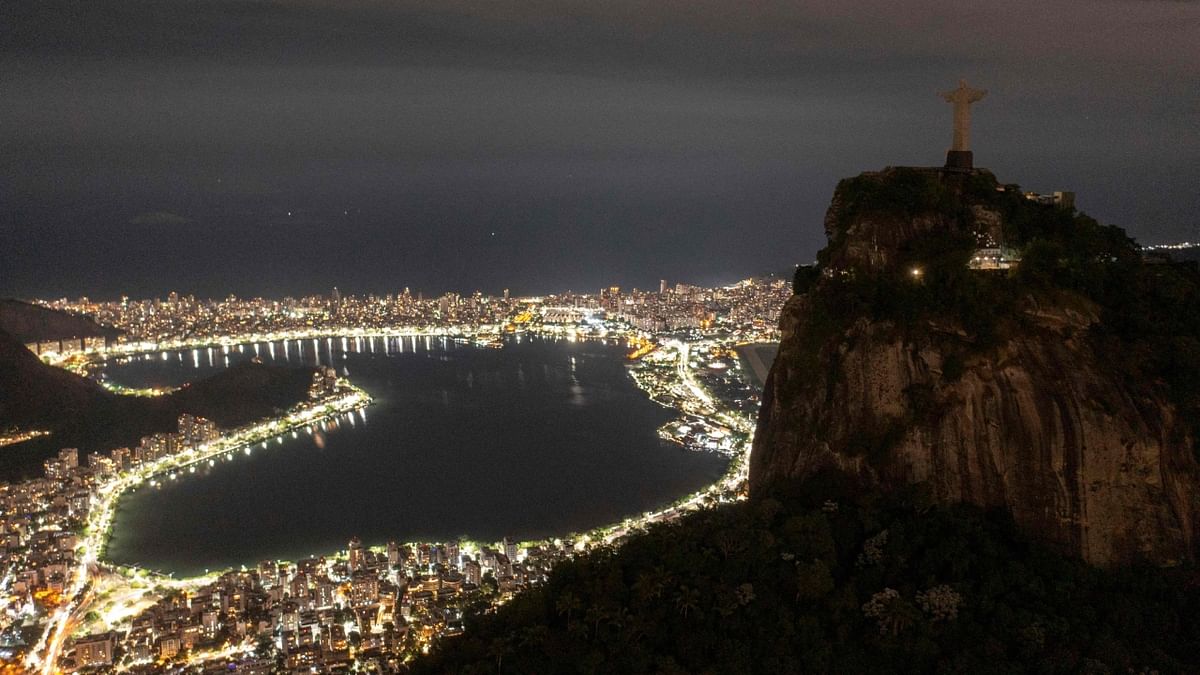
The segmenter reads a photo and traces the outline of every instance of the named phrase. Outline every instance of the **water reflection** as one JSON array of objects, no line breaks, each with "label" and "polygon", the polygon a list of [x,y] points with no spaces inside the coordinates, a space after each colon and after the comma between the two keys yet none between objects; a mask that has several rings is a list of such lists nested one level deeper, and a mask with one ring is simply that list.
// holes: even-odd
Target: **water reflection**
[{"label": "water reflection", "polygon": [[[341,338],[275,346],[276,364],[329,364],[353,370],[355,382],[377,399],[372,407],[295,434],[289,433],[248,453],[208,465],[122,499],[108,555],[118,562],[134,562],[182,573],[343,548],[352,534],[374,543],[394,539],[452,539],[464,534],[483,539],[562,535],[658,507],[719,477],[726,462],[718,456],[685,452],[658,439],[655,429],[672,416],[637,390],[624,370],[623,347],[526,336],[508,341],[504,349],[483,349],[449,339],[409,336],[361,340],[362,351],[340,350]],[[188,359],[138,359],[109,365],[106,375],[127,386],[174,386],[224,367],[224,359],[196,361]],[[230,363],[245,361],[258,352],[271,362],[268,344],[230,348]]]}]

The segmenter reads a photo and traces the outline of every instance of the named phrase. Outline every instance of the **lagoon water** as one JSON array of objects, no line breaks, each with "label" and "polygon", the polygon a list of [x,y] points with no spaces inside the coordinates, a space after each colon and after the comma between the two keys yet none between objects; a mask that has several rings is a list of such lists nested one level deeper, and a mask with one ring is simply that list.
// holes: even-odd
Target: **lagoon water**
[{"label": "lagoon water", "polygon": [[[127,494],[119,504],[107,558],[183,575],[274,558],[291,559],[341,550],[353,535],[372,545],[389,541],[519,538],[563,535],[611,522],[660,506],[718,479],[727,464],[720,456],[688,452],[657,437],[656,428],[673,416],[638,390],[625,370],[622,345],[528,337],[508,338],[503,349],[482,348],[441,339],[405,338],[319,342],[260,344],[256,352],[265,362],[332,365],[374,396],[376,403],[320,435],[301,434],[217,461],[212,467]],[[252,346],[226,354],[219,349],[161,355],[106,367],[107,377],[126,386],[179,385],[256,354]]]}]

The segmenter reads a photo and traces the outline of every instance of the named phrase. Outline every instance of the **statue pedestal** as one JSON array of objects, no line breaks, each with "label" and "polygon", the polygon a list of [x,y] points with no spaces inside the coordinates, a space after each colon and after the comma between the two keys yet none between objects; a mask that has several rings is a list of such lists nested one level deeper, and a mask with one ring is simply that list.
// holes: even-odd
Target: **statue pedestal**
[{"label": "statue pedestal", "polygon": [[969,171],[973,169],[973,151],[950,150],[947,153],[945,168],[951,170]]}]

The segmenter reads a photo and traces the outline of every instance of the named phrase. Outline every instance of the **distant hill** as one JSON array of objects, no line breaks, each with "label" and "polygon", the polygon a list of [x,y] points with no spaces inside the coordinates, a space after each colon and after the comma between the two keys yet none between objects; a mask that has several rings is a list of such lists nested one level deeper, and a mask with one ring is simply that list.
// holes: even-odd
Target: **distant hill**
[{"label": "distant hill", "polygon": [[185,387],[169,395],[153,398],[117,395],[106,390],[91,380],[43,363],[18,340],[0,330],[0,428],[42,429],[51,431],[58,447],[77,447],[86,452],[136,444],[141,437],[152,433],[176,431],[177,416],[186,412],[209,418],[224,428],[238,426],[291,407],[305,400],[314,369],[268,366],[256,363],[244,363]]},{"label": "distant hill", "polygon": [[64,370],[47,365],[25,347],[23,341],[0,329],[0,427],[11,426],[61,429],[113,405],[114,397],[97,383]]},{"label": "distant hill", "polygon": [[67,313],[14,299],[0,299],[0,329],[22,343],[92,337],[104,337],[109,340],[120,335],[122,331],[98,324],[87,317]]},{"label": "distant hill", "polygon": [[1170,252],[1170,257],[1175,260],[1182,261],[1200,262],[1200,246],[1195,246]]}]

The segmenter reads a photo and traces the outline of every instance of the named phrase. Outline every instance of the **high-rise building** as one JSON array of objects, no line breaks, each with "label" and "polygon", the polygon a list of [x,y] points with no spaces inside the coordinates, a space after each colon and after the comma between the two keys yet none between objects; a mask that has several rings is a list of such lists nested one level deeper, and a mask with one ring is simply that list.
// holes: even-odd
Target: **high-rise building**
[{"label": "high-rise building", "polygon": [[668,291],[668,287],[667,280],[663,279],[660,281],[660,285],[659,294],[666,294]]},{"label": "high-rise building", "polygon": [[77,639],[75,643],[75,668],[80,669],[96,666],[104,666],[112,664],[115,641],[115,634],[110,633],[95,634]]},{"label": "high-rise building", "polygon": [[74,448],[62,448],[58,454],[58,457],[69,470],[79,466],[78,455],[78,449]]},{"label": "high-rise building", "polygon": [[363,563],[363,546],[361,541],[357,536],[350,540],[348,547],[348,561],[349,571],[352,575],[362,567]]},{"label": "high-rise building", "polygon": [[269,560],[264,560],[259,563],[258,568],[258,572],[260,577],[265,583],[274,584],[278,583],[278,565],[275,561]]},{"label": "high-rise building", "polygon": [[326,580],[318,581],[314,594],[314,605],[319,608],[331,607],[336,603],[336,586],[332,583]]},{"label": "high-rise building", "polygon": [[178,418],[178,433],[181,444],[189,448],[194,448],[215,440],[220,436],[215,423],[205,418],[191,415],[185,413]]},{"label": "high-rise building", "polygon": [[141,438],[141,443],[135,451],[140,453],[140,462],[151,462],[174,454],[179,448],[179,436],[175,434],[163,433],[158,433]]},{"label": "high-rise building", "polygon": [[108,456],[98,452],[93,452],[88,454],[88,466],[101,475],[113,475],[118,469],[118,465],[114,460]]},{"label": "high-rise building", "polygon": [[303,598],[307,598],[308,594],[308,582],[307,577],[302,571],[291,578],[289,591],[293,599]]},{"label": "high-rise building", "polygon": [[68,474],[68,470],[64,463],[59,458],[47,458],[43,463],[45,475],[48,480],[61,480],[66,478]]},{"label": "high-rise building", "polygon": [[601,289],[600,294],[600,298],[601,308],[609,312],[615,312],[620,309],[621,297],[620,287],[613,286],[605,289]]},{"label": "high-rise building", "polygon": [[378,599],[379,583],[378,577],[374,574],[367,572],[361,572],[353,575],[351,583],[350,593],[350,597],[352,605],[359,606],[373,603]]},{"label": "high-rise building", "polygon": [[111,453],[111,456],[117,470],[122,471],[128,471],[131,467],[131,454],[129,448],[124,447],[114,449]]},{"label": "high-rise building", "polygon": [[478,587],[480,585],[482,576],[481,571],[481,567],[479,563],[472,559],[468,559],[463,565],[463,572],[465,581]]},{"label": "high-rise building", "polygon": [[315,400],[331,394],[336,390],[338,379],[336,371],[332,368],[328,366],[318,365],[313,374],[311,383],[309,389],[309,398]]}]

